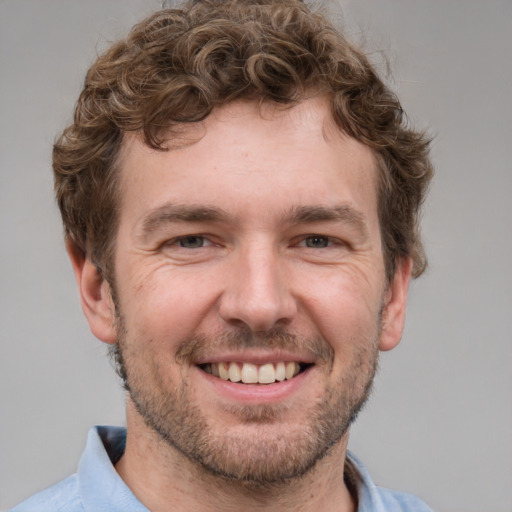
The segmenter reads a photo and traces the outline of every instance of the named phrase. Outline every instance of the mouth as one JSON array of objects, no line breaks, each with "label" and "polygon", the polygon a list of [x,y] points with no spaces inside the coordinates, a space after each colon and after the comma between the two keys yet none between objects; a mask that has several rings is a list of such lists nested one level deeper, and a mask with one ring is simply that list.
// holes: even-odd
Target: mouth
[{"label": "mouth", "polygon": [[313,364],[288,361],[284,362],[257,364],[242,362],[233,361],[229,362],[207,363],[197,365],[200,369],[207,373],[223,380],[235,383],[248,384],[272,384],[292,379],[309,368]]}]

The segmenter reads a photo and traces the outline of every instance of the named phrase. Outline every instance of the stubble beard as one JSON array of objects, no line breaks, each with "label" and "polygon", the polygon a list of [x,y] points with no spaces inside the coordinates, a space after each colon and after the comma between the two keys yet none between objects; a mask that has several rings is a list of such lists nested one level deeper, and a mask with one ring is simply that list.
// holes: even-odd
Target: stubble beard
[{"label": "stubble beard", "polygon": [[[166,374],[159,361],[144,359],[143,349],[136,350],[146,343],[128,342],[128,333],[122,315],[117,315],[118,341],[112,348],[111,353],[118,373],[138,413],[148,427],[158,434],[159,438],[207,473],[255,489],[268,488],[300,478],[309,473],[342,438],[369,397],[378,362],[377,335],[371,340],[358,340],[351,355],[351,364],[334,384],[327,387],[321,398],[304,412],[304,420],[301,426],[290,431],[276,428],[287,413],[287,407],[282,405],[233,406],[223,412],[237,418],[239,426],[222,431],[222,426],[214,425],[194,400],[187,381],[175,382],[172,388],[161,377]],[[248,331],[210,339],[203,336],[184,340],[175,361],[186,365],[206,347],[247,346],[278,347],[290,350],[299,343],[315,351],[325,370],[333,367],[334,355],[329,345],[321,339],[304,339],[278,330],[256,338]]]}]

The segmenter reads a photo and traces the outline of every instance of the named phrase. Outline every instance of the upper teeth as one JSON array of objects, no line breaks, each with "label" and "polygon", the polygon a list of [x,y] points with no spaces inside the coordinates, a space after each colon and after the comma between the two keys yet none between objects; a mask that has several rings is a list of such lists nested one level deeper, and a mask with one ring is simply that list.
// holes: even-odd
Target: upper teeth
[{"label": "upper teeth", "polygon": [[248,384],[268,384],[287,379],[290,379],[299,373],[300,367],[298,362],[287,362],[269,363],[261,365],[257,365],[250,363],[226,362],[220,363],[213,363],[203,366],[206,371],[224,380],[228,380],[232,382],[240,382]]}]

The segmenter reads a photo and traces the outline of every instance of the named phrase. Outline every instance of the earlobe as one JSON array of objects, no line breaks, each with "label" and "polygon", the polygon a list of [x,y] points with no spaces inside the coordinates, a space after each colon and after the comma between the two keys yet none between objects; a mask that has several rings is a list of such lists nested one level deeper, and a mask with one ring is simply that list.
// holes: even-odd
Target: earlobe
[{"label": "earlobe", "polygon": [[66,248],[72,264],[80,296],[82,308],[92,332],[97,338],[106,343],[115,343],[117,339],[115,325],[115,309],[110,290],[110,286],[100,273],[96,266],[72,240],[68,239],[66,242]]},{"label": "earlobe", "polygon": [[388,286],[385,296],[385,301],[383,309],[381,335],[379,343],[380,350],[385,351],[391,350],[397,346],[401,339],[405,322],[406,303],[409,284],[411,276],[412,266],[412,262],[410,258],[404,258],[397,262],[395,274]]}]

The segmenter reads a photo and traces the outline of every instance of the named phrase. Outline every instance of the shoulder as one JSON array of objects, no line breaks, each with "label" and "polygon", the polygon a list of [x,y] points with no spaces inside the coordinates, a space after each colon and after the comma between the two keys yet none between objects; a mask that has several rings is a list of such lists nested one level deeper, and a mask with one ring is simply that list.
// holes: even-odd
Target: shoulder
[{"label": "shoulder", "polygon": [[385,510],[396,512],[432,512],[432,510],[426,503],[416,496],[408,493],[399,492],[379,487],[377,489]]},{"label": "shoulder", "polygon": [[77,475],[73,475],[47,489],[37,493],[13,508],[9,512],[84,512],[84,508],[80,499],[78,489],[78,480]]},{"label": "shoulder", "polygon": [[414,495],[407,493],[395,491],[377,486],[373,481],[366,467],[352,453],[348,452],[347,457],[345,471],[345,478],[348,484],[354,489],[358,496],[359,503],[358,512],[432,512],[431,508],[423,501]]}]

